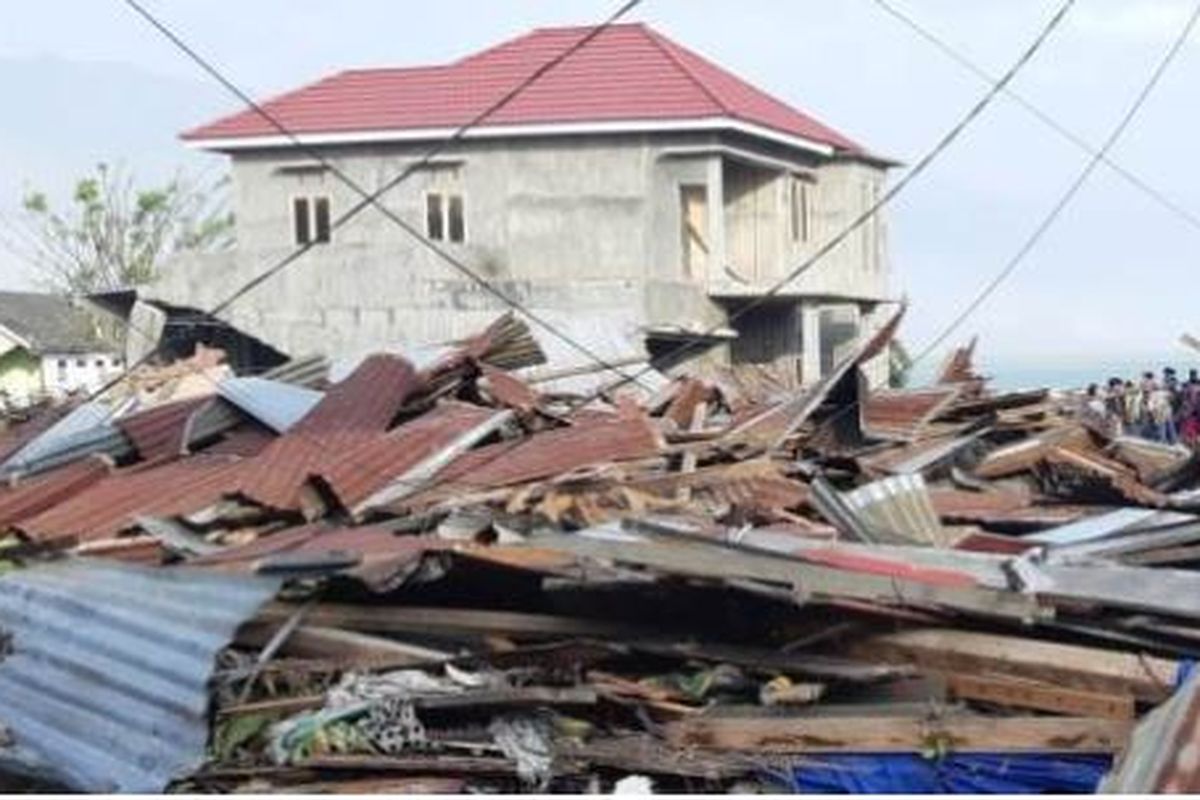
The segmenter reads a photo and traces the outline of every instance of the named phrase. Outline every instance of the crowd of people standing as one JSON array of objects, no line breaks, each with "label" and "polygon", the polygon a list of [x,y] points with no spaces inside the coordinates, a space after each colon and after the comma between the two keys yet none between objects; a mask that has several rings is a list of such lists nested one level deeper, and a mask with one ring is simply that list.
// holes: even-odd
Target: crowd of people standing
[{"label": "crowd of people standing", "polygon": [[1086,390],[1084,412],[1103,424],[1117,435],[1130,435],[1170,444],[1182,443],[1192,447],[1200,446],[1200,370],[1190,370],[1187,381],[1181,381],[1175,369],[1167,366],[1159,379],[1151,372],[1144,373],[1138,381],[1110,378],[1106,385],[1092,384]]}]

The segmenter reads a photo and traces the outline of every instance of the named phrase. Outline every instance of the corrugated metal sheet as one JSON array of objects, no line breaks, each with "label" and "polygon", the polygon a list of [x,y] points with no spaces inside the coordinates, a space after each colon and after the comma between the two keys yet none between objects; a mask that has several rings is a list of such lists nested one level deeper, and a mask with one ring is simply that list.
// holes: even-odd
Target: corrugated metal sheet
[{"label": "corrugated metal sheet", "polygon": [[109,475],[112,469],[112,463],[103,457],[97,456],[64,467],[47,476],[32,479],[12,487],[0,494],[0,527],[6,528],[22,520],[43,512],[79,494]]},{"label": "corrugated metal sheet", "polygon": [[944,546],[949,544],[947,534],[931,501],[928,489],[921,475],[900,475],[881,480],[842,495],[842,499],[849,511],[857,516],[868,527],[876,541],[885,542],[909,541]]},{"label": "corrugated metal sheet", "polygon": [[511,412],[497,412],[493,409],[448,402],[384,435],[374,437],[357,447],[347,449],[321,469],[318,475],[333,492],[344,508],[354,509],[363,501],[398,478],[404,478],[408,472],[457,442],[473,430],[483,428],[473,441],[461,443],[468,447],[496,428],[490,423],[498,417],[509,418]]},{"label": "corrugated metal sheet", "polygon": [[35,516],[20,522],[17,527],[29,537],[38,540],[73,537],[82,541],[110,538],[132,525],[136,516],[171,516],[195,512],[234,492],[238,486],[240,473],[246,463],[242,460],[203,455],[197,455],[173,463],[155,464],[120,471],[81,493]]},{"label": "corrugated metal sheet", "polygon": [[226,379],[219,384],[218,392],[222,398],[238,407],[241,411],[279,433],[286,432],[316,407],[325,395],[321,392],[283,382],[254,377]]},{"label": "corrugated metal sheet", "polygon": [[146,460],[178,457],[186,453],[191,421],[203,407],[212,401],[212,397],[200,397],[167,403],[127,415],[117,420],[116,425],[133,444],[140,458]]},{"label": "corrugated metal sheet", "polygon": [[73,560],[19,571],[0,577],[0,627],[10,638],[10,650],[0,663],[0,720],[11,731],[17,744],[36,755],[57,779],[80,791],[159,793],[173,779],[200,765],[208,736],[209,681],[217,652],[228,644],[237,628],[276,592],[277,581],[221,575],[195,570],[142,568],[101,561]]},{"label": "corrugated metal sheet", "polygon": [[574,470],[591,465],[653,457],[661,452],[662,444],[658,433],[647,418],[623,417],[606,420],[590,419],[575,426],[539,433],[517,443],[504,443],[487,446],[468,452],[437,474],[437,481],[454,487],[497,488],[566,474]]},{"label": "corrugated metal sheet", "polygon": [[131,451],[131,443],[111,421],[113,411],[98,403],[93,402],[76,407],[73,411],[50,428],[29,442],[7,460],[0,469],[3,474],[36,474],[96,453],[104,453],[117,458]]},{"label": "corrugated metal sheet", "polygon": [[261,504],[280,509],[297,508],[300,490],[310,475],[322,473],[324,467],[349,449],[383,433],[407,400],[421,385],[419,377],[409,362],[391,355],[377,355],[369,358],[348,378],[332,387],[315,407],[286,434],[248,463],[239,488],[241,494]]},{"label": "corrugated metal sheet", "polygon": [[942,387],[907,391],[878,392],[870,395],[863,410],[864,433],[874,438],[892,440],[911,441],[919,436],[925,427],[956,400],[960,391],[958,387]]}]

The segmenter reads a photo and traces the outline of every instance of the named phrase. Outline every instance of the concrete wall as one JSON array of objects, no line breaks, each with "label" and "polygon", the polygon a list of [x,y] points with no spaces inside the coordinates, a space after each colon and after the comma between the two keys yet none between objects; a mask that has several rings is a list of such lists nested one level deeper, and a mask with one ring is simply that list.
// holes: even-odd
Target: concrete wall
[{"label": "concrete wall", "polygon": [[[647,323],[705,327],[722,323],[726,314],[711,293],[726,282],[725,160],[720,148],[757,146],[708,134],[658,135],[467,141],[383,196],[388,210],[420,233],[426,233],[426,193],[462,193],[466,210],[466,242],[436,245],[513,299],[535,310],[633,314]],[[231,307],[222,317],[287,352],[345,353],[376,345],[443,340],[476,331],[508,306],[465,277],[376,209],[367,209],[334,232],[331,243],[318,245]],[[216,306],[235,289],[294,250],[292,202],[296,196],[329,196],[334,220],[361,199],[338,178],[299,156],[277,150],[238,153],[231,163],[239,243],[234,253],[181,257],[167,267],[151,295],[170,302],[207,309]],[[430,145],[418,143],[328,148],[328,160],[367,191],[377,190],[420,158]],[[800,168],[814,169],[821,188],[814,199],[814,236],[852,215],[852,209],[822,209],[822,204],[862,200],[858,185],[879,171],[852,165],[821,165],[792,152]],[[681,184],[708,185],[712,253],[705,276],[684,275],[679,193]],[[849,262],[863,258],[863,246],[853,242],[828,265],[805,279],[809,288],[847,287],[873,290],[885,272]],[[778,255],[763,260],[750,293],[787,271],[796,252],[775,235]],[[768,178],[766,192],[776,200],[771,213],[786,214],[784,179]],[[765,221],[785,231],[782,218]]]}]

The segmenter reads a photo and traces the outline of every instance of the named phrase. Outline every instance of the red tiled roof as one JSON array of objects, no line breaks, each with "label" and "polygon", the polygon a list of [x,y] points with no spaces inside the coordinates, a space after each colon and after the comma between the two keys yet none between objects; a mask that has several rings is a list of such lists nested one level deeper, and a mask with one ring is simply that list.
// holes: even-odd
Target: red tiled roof
[{"label": "red tiled roof", "polygon": [[[538,79],[480,127],[616,123],[669,123],[732,120],[852,153],[864,152],[855,142],[642,24],[613,25]],[[590,32],[591,28],[542,28],[448,65],[431,67],[349,70],[263,103],[264,109],[295,134],[352,134],[455,128],[470,121]],[[207,141],[220,150],[219,140],[280,135],[278,129],[253,110],[246,110],[182,134],[185,140]]]}]

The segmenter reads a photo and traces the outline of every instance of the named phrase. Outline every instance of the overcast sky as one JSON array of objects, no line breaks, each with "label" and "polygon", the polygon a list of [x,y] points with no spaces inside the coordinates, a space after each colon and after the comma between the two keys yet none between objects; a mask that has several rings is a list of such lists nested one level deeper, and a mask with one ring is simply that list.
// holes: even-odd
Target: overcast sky
[{"label": "overcast sky", "polygon": [[[6,108],[0,127],[0,213],[11,213],[21,186],[63,187],[69,175],[96,160],[125,161],[154,177],[186,163],[190,169],[212,168],[174,142],[177,131],[237,105],[118,0],[41,0],[10,5],[0,32],[0,94]],[[985,84],[867,0],[647,0],[633,17],[645,21],[876,150],[911,165],[983,94]],[[1148,357],[1180,352],[1175,341],[1186,329],[1200,334],[1200,231],[1102,167],[1034,254],[961,332],[982,334],[985,351],[998,358],[1049,361]],[[239,84],[258,96],[276,93],[346,67],[444,62],[540,25],[597,22],[616,7],[616,0],[442,0],[435,4],[389,0],[143,0]],[[889,212],[896,290],[913,301],[904,337],[917,350],[1007,261],[1086,163],[1088,156],[1009,99],[1000,98],[933,168],[911,185]],[[1097,145],[1109,134],[1185,22],[1194,0],[1082,0],[1013,87],[1081,137]],[[1111,158],[1200,219],[1200,179],[1191,147],[1200,135],[1200,33],[1190,42]],[[890,0],[992,73],[1003,73],[1052,15],[1060,0]],[[25,280],[10,259],[0,269],[0,281],[17,286]]]}]

